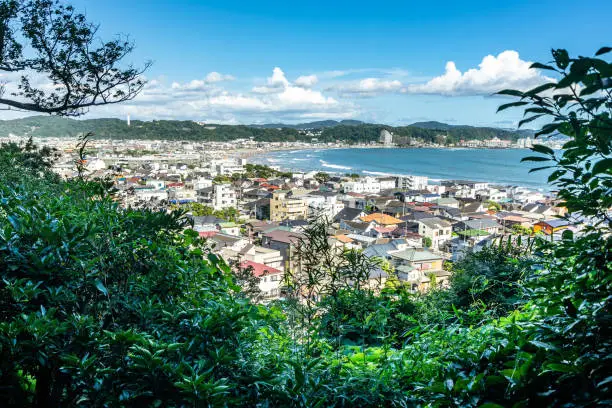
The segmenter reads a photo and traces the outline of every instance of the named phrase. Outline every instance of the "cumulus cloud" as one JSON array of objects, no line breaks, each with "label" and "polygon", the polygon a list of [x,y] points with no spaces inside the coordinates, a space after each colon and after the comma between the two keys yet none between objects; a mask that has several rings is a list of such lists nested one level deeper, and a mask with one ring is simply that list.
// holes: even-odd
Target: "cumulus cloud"
[{"label": "cumulus cloud", "polygon": [[296,79],[294,83],[298,86],[305,88],[310,88],[317,84],[318,82],[318,77],[315,75],[307,75],[305,76],[301,76]]},{"label": "cumulus cloud", "polygon": [[231,75],[218,73],[220,72],[213,71],[208,74],[207,75],[205,79],[208,83],[214,83],[226,81],[231,81],[235,79],[236,78]]},{"label": "cumulus cloud", "polygon": [[365,96],[388,92],[395,92],[401,89],[404,85],[398,80],[385,79],[377,78],[366,78],[352,83],[340,84],[330,88],[330,89],[339,91],[340,93],[353,94],[359,94]]},{"label": "cumulus cloud", "polygon": [[289,86],[289,82],[281,68],[275,67],[273,70],[272,76],[268,77],[267,81],[265,86],[259,86],[253,87],[252,92],[260,94],[266,94],[280,92]]},{"label": "cumulus cloud", "polygon": [[543,76],[538,70],[530,69],[531,62],[522,60],[517,51],[507,50],[496,56],[491,55],[485,56],[477,68],[472,68],[462,73],[452,61],[446,62],[445,73],[432,79],[426,83],[409,85],[401,91],[406,93],[427,94],[435,94],[451,96],[460,95],[482,95],[491,94],[506,88],[525,90],[547,81],[553,81],[553,79]]},{"label": "cumulus cloud", "polygon": [[[173,82],[168,83],[162,78],[151,80],[137,98],[124,104],[100,108],[92,111],[93,116],[108,116],[110,112],[116,112],[113,116],[123,116],[129,113],[135,118],[149,119],[180,118],[203,120],[210,122],[227,123],[235,122],[237,117],[244,123],[255,123],[263,121],[300,120],[311,118],[324,119],[355,117],[359,112],[357,107],[350,103],[341,102],[332,97],[325,95],[320,91],[297,85],[297,79],[294,84],[287,79],[282,69],[276,67],[259,92],[243,92],[226,88],[222,82],[231,79],[213,72],[204,78],[181,83]],[[301,84],[314,83],[313,78],[302,79]]]},{"label": "cumulus cloud", "polygon": [[[212,88],[214,84],[225,81],[230,81],[236,79],[231,75],[227,74],[223,74],[214,71],[207,74],[204,79],[198,79],[192,80],[186,83],[173,82],[171,86],[174,90],[191,91],[204,91]],[[151,84],[147,84],[148,86]]]}]

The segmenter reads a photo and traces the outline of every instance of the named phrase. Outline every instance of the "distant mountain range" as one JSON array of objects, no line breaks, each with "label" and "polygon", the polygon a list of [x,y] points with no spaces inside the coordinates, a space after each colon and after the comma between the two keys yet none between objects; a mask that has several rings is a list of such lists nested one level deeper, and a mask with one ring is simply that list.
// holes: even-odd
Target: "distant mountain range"
[{"label": "distant mountain range", "polygon": [[318,129],[322,131],[318,139],[322,142],[343,141],[349,143],[367,143],[378,140],[381,130],[385,129],[393,132],[395,143],[408,144],[416,140],[439,143],[454,143],[460,140],[499,138],[513,140],[534,134],[529,130],[516,130],[458,125],[451,125],[439,122],[418,122],[408,126],[393,126],[367,123],[355,120],[336,121],[332,120],[320,121],[290,125],[281,123],[249,125],[237,125],[201,124],[191,121],[160,120],[150,121],[133,120],[129,127],[125,120],[113,118],[79,120],[50,116],[34,116],[20,119],[0,121],[0,138],[11,135],[41,137],[75,137],[86,132],[93,132],[98,138],[127,139],[146,139],[212,141],[228,141],[237,139],[252,138],[257,141],[310,141],[312,137],[301,131],[308,129]]},{"label": "distant mountain range", "polygon": [[253,124],[249,126],[260,128],[289,128],[302,130],[311,129],[319,129],[338,126],[340,125],[355,126],[360,125],[366,123],[361,121],[355,120],[343,120],[339,121],[331,120],[326,120],[322,121],[315,121],[306,123],[294,124],[273,123],[271,124]]}]

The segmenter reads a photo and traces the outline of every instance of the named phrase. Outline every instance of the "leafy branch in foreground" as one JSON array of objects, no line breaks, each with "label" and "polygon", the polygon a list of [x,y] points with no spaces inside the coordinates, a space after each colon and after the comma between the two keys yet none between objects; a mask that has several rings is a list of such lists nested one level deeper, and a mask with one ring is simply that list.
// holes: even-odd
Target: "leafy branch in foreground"
[{"label": "leafy branch in foreground", "polygon": [[130,65],[122,66],[123,59],[133,51],[134,45],[129,39],[119,37],[111,41],[98,43],[98,26],[87,21],[84,15],[75,11],[74,7],[57,0],[0,0],[0,72],[4,72],[17,84],[8,88],[6,83],[0,84],[0,105],[4,105],[6,110],[12,109],[69,116],[78,116],[95,106],[118,103],[132,99],[141,91],[145,84],[142,75],[151,64],[147,62],[141,69]]},{"label": "leafy branch in foreground", "polygon": [[[549,82],[524,92],[516,90],[503,90],[498,94],[518,97],[519,101],[505,104],[499,107],[498,111],[520,106],[529,106],[523,111],[526,118],[519,122],[519,126],[537,120],[551,119],[550,123],[545,124],[536,134],[536,138],[562,134],[571,138],[564,145],[561,154],[543,145],[535,145],[530,149],[539,155],[526,157],[522,161],[531,161],[544,164],[531,171],[555,168],[547,180],[560,189],[559,195],[570,212],[595,217],[602,222],[612,223],[608,211],[612,204],[612,159],[611,155],[612,127],[612,63],[601,58],[589,58],[585,57],[571,58],[565,49],[552,50],[553,66],[535,62],[531,67],[555,72],[561,78],[556,82]],[[603,57],[611,52],[611,47],[603,47],[595,55]]]}]

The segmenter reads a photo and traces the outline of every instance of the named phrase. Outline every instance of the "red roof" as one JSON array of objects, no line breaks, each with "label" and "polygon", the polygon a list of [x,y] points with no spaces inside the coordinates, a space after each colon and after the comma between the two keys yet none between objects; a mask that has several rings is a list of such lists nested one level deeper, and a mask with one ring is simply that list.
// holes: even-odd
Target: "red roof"
[{"label": "red roof", "polygon": [[361,198],[364,198],[365,196],[365,195],[358,193],[354,192],[350,192],[346,194],[353,197]]},{"label": "red roof", "polygon": [[199,234],[200,237],[203,238],[210,238],[214,236],[219,232],[217,231],[200,231]]},{"label": "red roof", "polygon": [[240,268],[245,269],[252,268],[254,272],[252,272],[255,277],[260,277],[264,275],[277,274],[281,274],[282,272],[281,270],[267,266],[267,265],[251,261],[244,261],[240,263]]}]

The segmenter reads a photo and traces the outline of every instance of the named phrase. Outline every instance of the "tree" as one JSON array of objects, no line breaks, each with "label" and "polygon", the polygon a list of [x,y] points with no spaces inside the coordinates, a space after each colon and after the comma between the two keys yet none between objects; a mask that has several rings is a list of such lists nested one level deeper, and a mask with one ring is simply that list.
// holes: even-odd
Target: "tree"
[{"label": "tree", "polygon": [[16,82],[10,89],[4,83],[0,89],[0,105],[4,105],[6,110],[12,109],[68,116],[77,116],[86,112],[90,107],[123,102],[133,98],[144,88],[145,82],[141,75],[151,65],[147,62],[141,69],[131,65],[123,66],[122,61],[135,47],[126,37],[98,44],[97,36],[98,26],[88,22],[83,14],[77,13],[71,5],[66,5],[58,0],[0,0],[0,71]]},{"label": "tree", "polygon": [[522,225],[518,224],[514,224],[511,229],[514,234],[523,235],[530,235],[534,232],[533,231],[530,227],[526,227]]},{"label": "tree", "polygon": [[424,247],[429,248],[432,246],[432,239],[429,237],[423,237],[422,242]]},{"label": "tree", "polygon": [[486,202],[487,208],[488,210],[495,211],[501,211],[502,208],[500,204],[499,203],[492,200],[487,200]]},{"label": "tree", "polygon": [[[519,127],[536,119],[549,120],[536,133],[535,138],[563,135],[569,139],[560,154],[544,145],[535,144],[531,149],[535,154],[522,160],[537,163],[538,167],[531,170],[554,169],[547,180],[560,190],[558,194],[571,215],[587,216],[589,222],[577,237],[569,230],[556,242],[539,240],[537,249],[540,254],[538,272],[527,286],[528,300],[527,316],[539,316],[534,320],[519,325],[521,342],[529,341],[536,347],[526,355],[511,355],[515,363],[529,359],[531,375],[526,379],[519,378],[514,393],[518,400],[521,393],[530,393],[533,405],[558,406],[570,403],[581,406],[607,405],[612,389],[610,357],[612,353],[612,335],[610,321],[612,313],[612,262],[612,219],[609,212],[612,202],[612,83],[612,63],[601,58],[580,57],[572,59],[565,49],[554,49],[552,64],[535,63],[530,67],[553,72],[560,80],[545,83],[528,91],[504,90],[500,94],[516,97],[520,100],[502,105],[499,110],[515,107],[525,107],[523,120],[519,122]],[[611,53],[612,47],[602,47],[594,56],[599,57]]]},{"label": "tree", "polygon": [[316,181],[320,183],[320,184],[324,184],[325,182],[329,181],[330,177],[330,176],[328,173],[324,172],[317,172],[314,177]]}]

